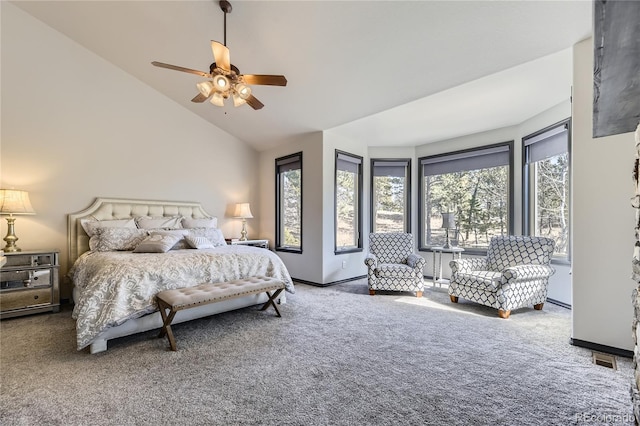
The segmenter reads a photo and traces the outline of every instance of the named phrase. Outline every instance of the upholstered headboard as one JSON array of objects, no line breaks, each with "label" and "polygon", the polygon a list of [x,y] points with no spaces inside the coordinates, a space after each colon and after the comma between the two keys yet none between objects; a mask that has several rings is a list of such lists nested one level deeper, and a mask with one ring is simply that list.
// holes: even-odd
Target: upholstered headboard
[{"label": "upholstered headboard", "polygon": [[89,250],[89,238],[81,224],[81,219],[108,220],[133,218],[139,216],[163,217],[179,215],[190,218],[208,218],[213,217],[206,212],[199,203],[191,202],[142,200],[128,199],[96,198],[93,204],[84,210],[74,213],[68,214],[68,253],[69,269],[82,253]]}]

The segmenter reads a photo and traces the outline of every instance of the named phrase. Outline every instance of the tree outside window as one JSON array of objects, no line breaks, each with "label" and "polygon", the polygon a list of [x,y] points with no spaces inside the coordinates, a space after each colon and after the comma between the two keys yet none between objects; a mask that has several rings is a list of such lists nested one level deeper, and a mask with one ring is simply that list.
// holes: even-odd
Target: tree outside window
[{"label": "tree outside window", "polygon": [[468,249],[487,249],[490,239],[494,236],[511,234],[512,228],[512,179],[511,172],[513,142],[474,149],[420,158],[421,170],[420,248],[427,249],[431,246],[442,246],[445,242],[445,231],[442,227],[442,213],[454,213],[456,220],[456,230],[449,230],[449,236],[454,245]]},{"label": "tree outside window", "polygon": [[335,165],[336,169],[335,180],[335,253],[343,253],[353,251],[358,251],[362,249],[361,235],[362,229],[361,221],[362,189],[362,157],[336,150],[336,161]]},{"label": "tree outside window", "polygon": [[287,251],[302,252],[302,153],[297,153],[289,156],[276,159],[277,198],[276,231],[276,250]]}]

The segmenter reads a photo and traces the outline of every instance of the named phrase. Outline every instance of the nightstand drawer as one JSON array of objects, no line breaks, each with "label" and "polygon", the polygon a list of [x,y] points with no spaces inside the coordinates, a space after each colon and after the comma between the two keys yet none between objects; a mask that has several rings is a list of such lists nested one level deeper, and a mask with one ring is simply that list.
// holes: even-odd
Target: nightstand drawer
[{"label": "nightstand drawer", "polygon": [[41,289],[37,289],[17,291],[9,291],[0,293],[0,309],[2,312],[14,309],[27,308],[40,305],[47,305],[52,303],[52,288],[43,288]]},{"label": "nightstand drawer", "polygon": [[41,269],[37,270],[20,270],[0,271],[0,291],[16,289],[46,287],[50,287],[52,283],[52,275],[50,269]]},{"label": "nightstand drawer", "polygon": [[35,254],[13,254],[10,256],[6,256],[6,263],[2,268],[19,267],[53,266],[58,264],[57,257],[57,253]]}]

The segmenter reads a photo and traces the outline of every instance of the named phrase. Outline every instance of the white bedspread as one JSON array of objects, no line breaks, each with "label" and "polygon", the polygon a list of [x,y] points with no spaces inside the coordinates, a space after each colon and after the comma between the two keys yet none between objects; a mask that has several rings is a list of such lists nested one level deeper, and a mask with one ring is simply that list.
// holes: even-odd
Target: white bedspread
[{"label": "white bedspread", "polygon": [[274,277],[284,282],[287,291],[293,294],[294,288],[290,275],[280,258],[273,252],[260,248],[238,245],[202,250],[175,250],[163,253],[103,252],[87,252],[80,256],[69,273],[76,288],[76,297],[73,317],[76,321],[78,351],[87,346],[104,330],[110,327],[119,325],[131,318],[136,318],[156,310],[155,295],[162,290],[193,286],[206,282],[219,282],[259,275]]}]

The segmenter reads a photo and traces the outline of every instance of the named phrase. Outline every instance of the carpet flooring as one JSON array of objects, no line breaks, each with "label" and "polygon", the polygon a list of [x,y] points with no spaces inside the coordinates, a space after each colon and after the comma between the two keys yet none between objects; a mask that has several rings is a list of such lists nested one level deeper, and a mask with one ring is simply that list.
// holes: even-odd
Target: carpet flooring
[{"label": "carpet flooring", "polygon": [[632,377],[631,359],[619,358],[617,371],[593,364],[591,351],[570,345],[570,311],[547,303],[543,311],[525,308],[514,311],[508,321],[498,318],[495,310],[467,302],[452,305],[445,289],[428,287],[421,299],[402,293],[381,293],[370,297],[364,280],[323,288],[299,284],[282,309],[283,318],[277,318],[272,310],[264,311],[251,307],[173,326],[179,351],[169,351],[166,339],[158,339],[156,330],[110,341],[108,351],[95,355],[76,350],[74,325],[69,308],[57,314],[43,314],[0,321],[0,425],[137,425],[156,424],[232,425],[496,425],[633,424],[629,388]]}]

